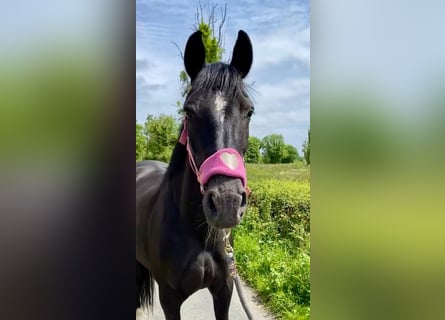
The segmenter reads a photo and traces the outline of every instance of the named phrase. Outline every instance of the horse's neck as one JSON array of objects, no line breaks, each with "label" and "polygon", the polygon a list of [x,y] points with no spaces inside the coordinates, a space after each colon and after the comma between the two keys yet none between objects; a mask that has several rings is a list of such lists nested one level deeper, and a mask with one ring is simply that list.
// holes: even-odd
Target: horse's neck
[{"label": "horse's neck", "polygon": [[[169,167],[166,174],[166,178],[169,182],[168,185],[167,192],[171,193],[171,197],[179,211],[180,218],[182,222],[188,224],[196,231],[195,234],[199,236],[205,242],[211,241],[217,236],[210,234],[210,240],[209,237],[209,229],[202,206],[202,195],[200,191],[200,187],[195,174],[192,170],[188,158],[187,153],[183,145],[178,143],[173,152]],[[219,233],[216,229],[213,233]]]}]

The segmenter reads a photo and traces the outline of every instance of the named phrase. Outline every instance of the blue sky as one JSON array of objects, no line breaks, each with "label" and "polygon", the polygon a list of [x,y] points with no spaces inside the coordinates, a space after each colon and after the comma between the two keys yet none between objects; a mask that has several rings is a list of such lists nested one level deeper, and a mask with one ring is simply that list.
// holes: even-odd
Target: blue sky
[{"label": "blue sky", "polygon": [[[224,31],[224,46],[226,50],[222,60],[229,62],[238,30],[242,29],[248,33],[253,45],[254,59],[251,71],[246,79],[247,84],[254,83],[251,94],[255,104],[255,114],[251,120],[250,134],[261,138],[272,133],[283,134],[286,143],[296,146],[301,155],[301,146],[306,139],[310,121],[310,10],[308,1],[266,1],[243,0],[239,1],[227,1],[227,16]],[[177,43],[182,51],[193,29],[198,1],[136,0],[136,70],[137,98],[136,115],[139,122],[144,122],[147,114],[163,114],[176,115],[175,101],[184,101],[180,95],[179,72],[184,69],[177,49],[172,42]],[[217,10],[222,7],[224,2],[211,2],[219,5]],[[201,0],[205,10],[208,2]]]}]

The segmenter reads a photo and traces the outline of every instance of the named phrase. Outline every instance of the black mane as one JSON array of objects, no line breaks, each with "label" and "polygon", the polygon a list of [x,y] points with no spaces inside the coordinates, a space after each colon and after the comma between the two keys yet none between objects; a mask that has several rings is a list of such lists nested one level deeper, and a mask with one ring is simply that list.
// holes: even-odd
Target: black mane
[{"label": "black mane", "polygon": [[246,87],[241,76],[237,70],[231,65],[220,62],[216,62],[205,66],[199,73],[192,83],[191,88],[184,105],[186,105],[188,101],[194,101],[200,97],[201,97],[203,92],[214,91],[222,91],[225,95],[230,97],[235,96],[241,97],[248,101],[249,99],[247,94]]}]

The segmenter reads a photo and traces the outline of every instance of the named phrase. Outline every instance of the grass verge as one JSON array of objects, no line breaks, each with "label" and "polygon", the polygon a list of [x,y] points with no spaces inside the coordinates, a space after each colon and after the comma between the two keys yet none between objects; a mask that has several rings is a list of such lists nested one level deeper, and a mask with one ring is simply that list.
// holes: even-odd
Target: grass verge
[{"label": "grass verge", "polygon": [[249,285],[253,287],[267,307],[280,319],[293,320],[306,320],[310,318],[310,225],[309,221],[310,211],[310,189],[308,181],[282,181],[269,179],[251,182],[252,193],[248,210],[241,225],[234,230],[235,252],[239,272],[241,276]]}]

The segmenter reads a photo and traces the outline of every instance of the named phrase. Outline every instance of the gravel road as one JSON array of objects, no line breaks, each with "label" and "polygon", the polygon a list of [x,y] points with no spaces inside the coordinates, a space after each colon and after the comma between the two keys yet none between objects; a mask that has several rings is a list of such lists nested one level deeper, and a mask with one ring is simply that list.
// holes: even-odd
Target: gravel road
[{"label": "gravel road", "polygon": [[[208,320],[215,319],[213,307],[212,297],[207,289],[203,289],[198,291],[188,298],[183,304],[181,308],[181,320]],[[270,313],[266,311],[264,307],[259,304],[254,292],[241,280],[244,294],[254,318],[260,320],[273,320],[274,318]],[[153,311],[153,313],[146,309],[147,308],[138,309],[136,313],[136,320],[165,320],[159,301],[156,287]],[[229,320],[246,320],[248,319],[243,309],[237,293],[235,284],[229,312]]]}]

